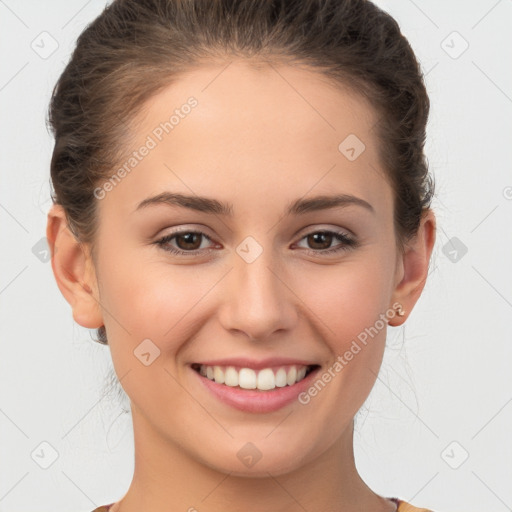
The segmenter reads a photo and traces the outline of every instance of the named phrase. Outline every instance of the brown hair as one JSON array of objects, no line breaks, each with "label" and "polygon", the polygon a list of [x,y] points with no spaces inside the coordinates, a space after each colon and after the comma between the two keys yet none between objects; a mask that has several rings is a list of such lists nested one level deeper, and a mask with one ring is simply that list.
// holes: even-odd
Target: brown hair
[{"label": "brown hair", "polygon": [[[416,234],[424,211],[430,207],[434,186],[423,150],[429,109],[429,100],[419,64],[408,42],[392,17],[367,0],[114,0],[80,35],[71,59],[54,88],[49,109],[49,123],[56,140],[51,162],[51,178],[54,191],[53,202],[63,206],[69,226],[77,240],[90,245],[94,258],[94,240],[98,225],[94,190],[98,183],[107,179],[125,154],[133,133],[130,128],[147,99],[179,78],[180,74],[208,62],[227,62],[234,56],[254,60],[306,65],[316,70],[334,83],[358,92],[374,107],[379,119],[376,125],[381,163],[394,191],[394,220],[398,247],[403,250],[405,242]],[[106,343],[105,328],[98,329],[99,342]]]}]

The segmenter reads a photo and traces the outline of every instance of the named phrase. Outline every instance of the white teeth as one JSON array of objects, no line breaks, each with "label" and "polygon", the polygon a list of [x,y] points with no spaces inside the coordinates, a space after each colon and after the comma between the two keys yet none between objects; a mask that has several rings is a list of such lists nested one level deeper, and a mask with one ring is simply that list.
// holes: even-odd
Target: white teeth
[{"label": "white teeth", "polygon": [[276,388],[274,372],[269,368],[261,370],[258,374],[257,379],[257,388],[261,390],[268,390]]},{"label": "white teeth", "polygon": [[293,365],[288,372],[287,375],[287,383],[288,385],[292,385],[296,382],[297,376],[297,371],[295,367]]},{"label": "white teeth", "polygon": [[285,368],[281,368],[276,372],[275,377],[275,383],[276,387],[283,387],[287,385],[287,374]]},{"label": "white teeth", "polygon": [[213,379],[218,383],[223,384],[225,379],[224,374],[224,373],[220,367],[219,366],[215,366],[214,368],[213,375]]},{"label": "white teeth", "polygon": [[248,389],[256,389],[257,384],[257,380],[256,373],[254,370],[247,368],[242,368],[239,372],[239,384],[238,384],[241,388]]},{"label": "white teeth", "polygon": [[[224,383],[229,386],[234,387],[238,386],[239,376],[238,377],[238,372],[232,367],[228,367],[225,372],[225,381]],[[222,371],[221,367],[216,367],[218,368]]]},{"label": "white teeth", "polygon": [[271,390],[280,387],[290,386],[300,381],[305,377],[307,370],[307,366],[301,366],[292,365],[278,368],[276,372],[273,368],[266,368],[258,371],[248,368],[241,368],[238,372],[234,366],[225,367],[201,365],[199,369],[200,374],[219,384],[224,384],[231,387],[239,387],[245,389]]}]

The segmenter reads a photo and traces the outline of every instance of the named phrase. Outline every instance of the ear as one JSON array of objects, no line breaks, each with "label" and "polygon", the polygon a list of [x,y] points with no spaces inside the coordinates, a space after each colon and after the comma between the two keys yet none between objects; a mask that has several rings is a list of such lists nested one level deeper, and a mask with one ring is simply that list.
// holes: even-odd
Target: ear
[{"label": "ear", "polygon": [[394,326],[398,326],[405,322],[421,294],[425,285],[428,274],[430,259],[435,241],[436,235],[436,221],[434,213],[430,208],[423,213],[418,231],[415,237],[408,242],[398,262],[397,283],[392,296],[391,308],[398,303],[402,305],[402,310],[405,314],[401,316],[396,315],[388,321],[389,325]]},{"label": "ear", "polygon": [[100,306],[97,282],[94,267],[88,246],[85,246],[77,240],[69,228],[65,214],[61,205],[53,205],[48,213],[46,235],[51,253],[51,262],[54,275],[59,289],[72,308],[74,320],[80,325],[87,328],[98,328],[104,325]]}]

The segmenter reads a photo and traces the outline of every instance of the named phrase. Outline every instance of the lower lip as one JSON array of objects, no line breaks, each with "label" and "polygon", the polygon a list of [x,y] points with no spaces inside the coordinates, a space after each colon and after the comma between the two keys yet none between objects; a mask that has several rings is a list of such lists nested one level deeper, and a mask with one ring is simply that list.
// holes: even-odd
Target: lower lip
[{"label": "lower lip", "polygon": [[244,412],[257,413],[266,413],[276,411],[297,400],[298,395],[303,392],[311,385],[311,381],[321,368],[317,367],[308,374],[305,378],[291,386],[288,385],[281,388],[276,388],[267,391],[247,390],[236,387],[231,387],[223,384],[219,384],[203,376],[195,370],[191,369],[193,373],[197,376],[205,387],[218,399],[222,402]]}]

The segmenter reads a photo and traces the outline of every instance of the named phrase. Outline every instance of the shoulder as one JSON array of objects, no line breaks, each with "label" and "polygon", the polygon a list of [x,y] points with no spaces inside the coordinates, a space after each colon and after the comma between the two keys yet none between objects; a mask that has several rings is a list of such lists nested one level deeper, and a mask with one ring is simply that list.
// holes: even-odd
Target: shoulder
[{"label": "shoulder", "polygon": [[[397,503],[397,512],[433,512],[432,510],[424,508],[420,508],[416,507],[405,501],[397,498],[392,499]],[[108,512],[113,503],[112,504],[101,506],[93,510],[92,512]]]},{"label": "shoulder", "polygon": [[[405,501],[397,498],[392,498],[397,504],[397,512],[433,512],[432,510],[424,508],[420,508],[416,507]],[[92,512],[108,512],[113,503],[112,504],[101,506],[93,510]]]},{"label": "shoulder", "polygon": [[397,512],[433,512],[432,510],[424,508],[420,508],[416,507],[405,501],[400,499],[396,499],[397,505],[398,505],[397,510]]}]

